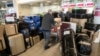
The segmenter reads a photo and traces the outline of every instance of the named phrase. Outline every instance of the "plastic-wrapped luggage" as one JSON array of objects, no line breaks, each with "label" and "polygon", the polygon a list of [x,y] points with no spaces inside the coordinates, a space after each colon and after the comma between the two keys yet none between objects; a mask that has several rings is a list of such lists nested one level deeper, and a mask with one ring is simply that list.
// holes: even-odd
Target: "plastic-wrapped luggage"
[{"label": "plastic-wrapped luggage", "polygon": [[92,50],[91,49],[91,44],[89,36],[85,34],[79,34],[78,36],[77,34],[76,42],[78,54],[78,56],[82,56],[87,55],[85,56],[90,56]]},{"label": "plastic-wrapped luggage", "polygon": [[27,48],[31,47],[31,44],[29,31],[28,29],[24,29],[20,32],[22,33],[24,37],[25,47]]}]

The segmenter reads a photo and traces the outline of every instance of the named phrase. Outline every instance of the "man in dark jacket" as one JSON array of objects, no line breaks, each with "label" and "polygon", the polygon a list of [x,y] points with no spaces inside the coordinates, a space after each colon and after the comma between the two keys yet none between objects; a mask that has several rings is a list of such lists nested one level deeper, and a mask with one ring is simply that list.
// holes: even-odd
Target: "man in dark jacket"
[{"label": "man in dark jacket", "polygon": [[50,37],[50,32],[52,27],[54,23],[54,20],[52,14],[52,10],[48,10],[48,13],[44,15],[42,22],[42,24],[41,28],[43,31],[44,36],[45,40],[45,49],[48,49],[50,47],[48,45]]},{"label": "man in dark jacket", "polygon": [[65,21],[65,17],[64,10],[63,8],[62,10],[59,14],[59,15],[61,19],[61,21]]}]

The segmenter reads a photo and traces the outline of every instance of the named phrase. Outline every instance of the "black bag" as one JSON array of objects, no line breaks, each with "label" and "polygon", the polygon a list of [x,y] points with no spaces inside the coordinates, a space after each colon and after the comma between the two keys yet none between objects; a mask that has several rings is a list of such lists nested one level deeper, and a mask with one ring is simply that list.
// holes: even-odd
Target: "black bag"
[{"label": "black bag", "polygon": [[86,14],[86,9],[74,9],[73,8],[72,13],[77,14]]},{"label": "black bag", "polygon": [[91,53],[91,45],[89,37],[86,35],[79,35],[80,36],[77,36],[76,41],[77,47],[77,51],[80,53],[78,54],[86,55],[90,55]]},{"label": "black bag", "polygon": [[4,53],[0,53],[0,56],[10,56],[8,54]]},{"label": "black bag", "polygon": [[99,29],[100,29],[100,25],[91,23],[85,23],[85,29],[96,31]]},{"label": "black bag", "polygon": [[96,30],[97,25],[92,23],[85,23],[85,29],[92,30]]},{"label": "black bag", "polygon": [[82,44],[79,45],[80,48],[78,49],[80,49],[79,52],[80,53],[86,55],[90,55],[91,53],[91,46],[86,45]]},{"label": "black bag", "polygon": [[82,19],[86,18],[86,14],[72,14],[72,18],[75,18]]}]

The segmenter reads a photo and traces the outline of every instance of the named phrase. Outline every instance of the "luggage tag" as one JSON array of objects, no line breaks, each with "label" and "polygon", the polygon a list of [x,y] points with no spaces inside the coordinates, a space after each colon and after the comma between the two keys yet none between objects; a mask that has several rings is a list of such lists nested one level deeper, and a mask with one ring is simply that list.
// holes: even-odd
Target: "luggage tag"
[{"label": "luggage tag", "polygon": [[62,35],[70,34],[70,31],[64,31],[64,34]]}]

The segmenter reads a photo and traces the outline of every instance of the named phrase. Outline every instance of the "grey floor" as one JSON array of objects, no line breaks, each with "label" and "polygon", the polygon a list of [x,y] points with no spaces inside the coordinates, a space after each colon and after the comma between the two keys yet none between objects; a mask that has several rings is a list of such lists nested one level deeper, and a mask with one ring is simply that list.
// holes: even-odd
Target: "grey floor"
[{"label": "grey floor", "polygon": [[44,50],[44,40],[41,41],[35,45],[31,48],[29,49],[25,52],[19,55],[20,56],[61,56],[60,47],[59,49],[60,44],[59,43],[53,46],[46,50]]},{"label": "grey floor", "polygon": [[[44,40],[41,41],[29,49],[25,52],[17,56],[61,56],[60,48],[60,44],[59,43],[53,46],[46,50],[44,50]],[[98,44],[94,44],[92,50],[91,56],[100,56],[100,45]]]}]

